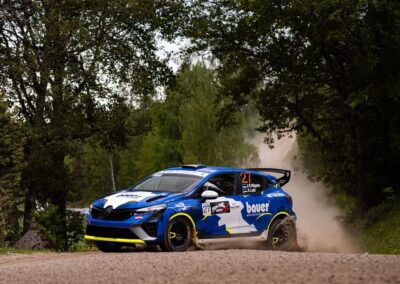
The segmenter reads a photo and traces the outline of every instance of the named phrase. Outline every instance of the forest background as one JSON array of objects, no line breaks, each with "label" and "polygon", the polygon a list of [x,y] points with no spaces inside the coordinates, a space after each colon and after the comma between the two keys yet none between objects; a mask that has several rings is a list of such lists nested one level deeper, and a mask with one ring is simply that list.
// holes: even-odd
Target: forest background
[{"label": "forest background", "polygon": [[[323,182],[330,190],[332,199],[343,211],[343,221],[359,239],[362,247],[372,252],[399,253],[400,225],[399,189],[400,147],[400,2],[393,0],[311,0],[259,1],[255,0],[219,1],[134,1],[69,0],[65,1],[0,1],[0,246],[11,246],[30,228],[33,218],[58,250],[76,250],[81,234],[66,207],[88,206],[92,200],[115,190],[127,188],[148,174],[167,167],[190,163],[229,166],[239,166],[258,163],[257,149],[247,141],[258,131],[269,143],[285,135],[296,134],[300,150],[299,159],[301,167],[313,180]],[[179,60],[177,70],[171,70],[171,58],[174,54]],[[169,52],[163,49],[163,42],[180,49]]]}]

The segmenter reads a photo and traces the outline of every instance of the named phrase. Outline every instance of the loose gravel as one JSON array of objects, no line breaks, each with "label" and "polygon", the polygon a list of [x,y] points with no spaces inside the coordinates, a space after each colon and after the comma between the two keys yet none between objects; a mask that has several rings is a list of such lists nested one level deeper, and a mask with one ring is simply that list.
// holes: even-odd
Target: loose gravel
[{"label": "loose gravel", "polygon": [[180,253],[144,252],[108,253],[93,252],[89,253],[49,253],[0,255],[0,283],[148,283],[291,283],[400,283],[400,256],[356,254],[288,252],[242,249],[221,250],[191,251]]}]

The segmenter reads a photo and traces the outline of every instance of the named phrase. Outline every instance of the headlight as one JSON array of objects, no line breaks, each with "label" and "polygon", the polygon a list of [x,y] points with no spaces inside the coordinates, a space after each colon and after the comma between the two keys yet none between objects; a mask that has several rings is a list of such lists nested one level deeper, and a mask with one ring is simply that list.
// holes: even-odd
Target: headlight
[{"label": "headlight", "polygon": [[141,208],[136,210],[136,213],[142,214],[147,213],[155,213],[164,210],[166,208],[166,204],[158,204],[160,205],[156,205],[148,207]]}]

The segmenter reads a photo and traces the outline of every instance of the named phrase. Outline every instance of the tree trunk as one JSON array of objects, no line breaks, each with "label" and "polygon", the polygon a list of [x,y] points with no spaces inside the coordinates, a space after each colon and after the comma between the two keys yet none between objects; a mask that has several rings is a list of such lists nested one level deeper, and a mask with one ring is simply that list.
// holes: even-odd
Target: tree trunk
[{"label": "tree trunk", "polygon": [[30,227],[32,220],[32,214],[34,202],[33,193],[32,187],[29,187],[25,196],[24,207],[23,229],[23,234],[27,232],[30,228]]},{"label": "tree trunk", "polygon": [[32,213],[35,208],[35,202],[38,194],[41,194],[38,192],[44,189],[37,182],[37,178],[40,174],[41,169],[36,167],[36,158],[41,155],[37,153],[40,148],[38,140],[31,137],[26,143],[24,151],[27,164],[22,174],[21,181],[22,186],[26,188],[26,193],[24,197],[24,210],[23,229],[22,233],[26,233],[30,228],[32,221],[33,215]]},{"label": "tree trunk", "polygon": [[357,213],[357,218],[363,218],[368,208],[367,195],[368,190],[367,189],[366,181],[367,175],[367,171],[364,147],[365,147],[363,139],[364,139],[361,119],[357,117],[353,122],[354,137],[355,155],[355,167],[356,189],[356,197],[358,202]]},{"label": "tree trunk", "polygon": [[111,174],[111,178],[113,190],[114,193],[116,190],[116,186],[114,173],[113,158],[112,154],[110,151],[109,156],[110,170]]},{"label": "tree trunk", "polygon": [[56,238],[60,248],[64,250],[68,250],[67,236],[66,219],[66,180],[64,162],[65,152],[61,149],[55,153],[52,160],[54,164],[54,190],[54,194],[53,201],[57,208],[58,217],[60,218],[60,223],[56,232]]}]

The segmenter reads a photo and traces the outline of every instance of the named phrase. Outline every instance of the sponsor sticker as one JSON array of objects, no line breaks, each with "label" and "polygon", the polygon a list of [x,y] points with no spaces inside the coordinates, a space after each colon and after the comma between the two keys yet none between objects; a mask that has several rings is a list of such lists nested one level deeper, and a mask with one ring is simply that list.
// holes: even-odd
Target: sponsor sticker
[{"label": "sponsor sticker", "polygon": [[102,208],[106,208],[111,205],[114,209],[123,204],[130,202],[138,202],[146,198],[147,197],[152,196],[155,194],[151,192],[143,192],[138,191],[134,192],[123,192],[114,194],[109,196],[105,198],[106,201]]},{"label": "sponsor sticker", "polygon": [[203,214],[204,216],[208,216],[211,215],[211,207],[207,204],[202,204],[202,208]]},{"label": "sponsor sticker", "polygon": [[251,204],[247,202],[246,203],[246,207],[247,215],[250,216],[254,216],[265,213],[268,213],[269,205],[269,203],[263,203]]},{"label": "sponsor sticker", "polygon": [[287,196],[283,193],[279,193],[280,192],[276,193],[270,193],[265,195],[270,198],[277,197],[285,197]]},{"label": "sponsor sticker", "polygon": [[185,210],[190,208],[191,207],[187,206],[182,202],[175,204],[175,208],[176,208],[181,211],[185,211]]},{"label": "sponsor sticker", "polygon": [[211,209],[211,214],[213,215],[218,214],[229,213],[230,211],[230,206],[229,201],[222,201],[220,202],[212,202],[210,203]]},{"label": "sponsor sticker", "polygon": [[113,198],[130,198],[134,199],[141,198],[142,196],[132,193],[123,193],[113,196]]},{"label": "sponsor sticker", "polygon": [[242,192],[245,193],[254,193],[260,190],[261,188],[261,184],[259,183],[255,183],[251,178],[251,173],[246,173],[244,172],[240,174],[242,179]]}]

